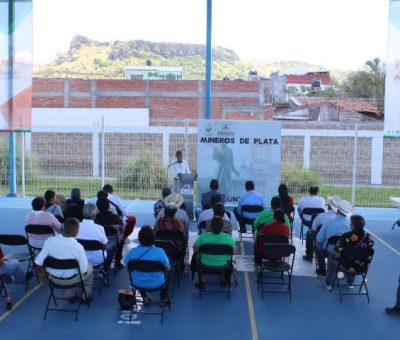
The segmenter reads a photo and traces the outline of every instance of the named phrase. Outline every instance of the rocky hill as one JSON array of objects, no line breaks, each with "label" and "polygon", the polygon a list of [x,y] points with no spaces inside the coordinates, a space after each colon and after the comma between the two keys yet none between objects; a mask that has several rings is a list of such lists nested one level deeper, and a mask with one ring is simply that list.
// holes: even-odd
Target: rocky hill
[{"label": "rocky hill", "polygon": [[[91,79],[96,78],[123,78],[125,65],[146,65],[146,61],[151,60],[152,65],[169,66],[182,66],[184,70],[184,79],[205,79],[205,45],[162,42],[153,42],[141,40],[102,42],[96,41],[77,34],[72,40],[69,49],[58,54],[53,62],[42,65],[34,65],[34,76],[57,77],[70,77]],[[226,77],[230,79],[246,79],[249,71],[257,71],[260,75],[268,77],[270,73],[279,70],[292,68],[305,65],[305,63],[293,61],[274,62],[272,63],[241,60],[233,50],[215,46],[213,50],[213,79],[222,79]],[[306,64],[312,70],[324,70],[321,66]],[[343,76],[339,73],[335,73],[338,78]]]}]

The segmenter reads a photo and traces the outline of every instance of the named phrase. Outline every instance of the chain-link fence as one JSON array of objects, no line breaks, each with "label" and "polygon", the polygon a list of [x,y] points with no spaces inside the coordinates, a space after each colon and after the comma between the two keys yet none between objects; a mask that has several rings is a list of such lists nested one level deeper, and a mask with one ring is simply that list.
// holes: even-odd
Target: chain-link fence
[{"label": "chain-link fence", "polygon": [[[72,187],[80,187],[85,198],[94,196],[104,183],[112,184],[116,193],[123,198],[155,199],[159,197],[162,187],[171,183],[167,167],[170,162],[175,161],[175,150],[182,150],[193,172],[197,172],[197,120],[152,119],[149,127],[126,128],[98,127],[53,127],[35,127],[32,133],[17,133],[17,193],[21,195],[40,195],[50,188],[68,197]],[[287,184],[291,193],[297,200],[307,193],[309,185],[320,185],[322,196],[339,195],[359,206],[390,206],[389,198],[400,196],[400,139],[383,139],[382,124],[372,123],[282,122],[281,181]],[[8,134],[0,134],[0,194],[9,193],[8,174]]]}]

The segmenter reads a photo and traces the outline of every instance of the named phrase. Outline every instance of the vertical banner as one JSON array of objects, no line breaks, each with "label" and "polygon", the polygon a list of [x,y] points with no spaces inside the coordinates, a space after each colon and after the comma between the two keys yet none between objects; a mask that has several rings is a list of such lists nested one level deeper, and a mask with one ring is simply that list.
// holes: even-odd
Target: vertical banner
[{"label": "vertical banner", "polygon": [[385,137],[400,137],[400,56],[400,0],[391,0],[390,3],[388,40],[388,47],[386,69],[384,115],[384,133]]},{"label": "vertical banner", "polygon": [[30,131],[31,127],[32,83],[32,0],[0,0],[0,131]]},{"label": "vertical banner", "polygon": [[281,138],[281,127],[280,122],[253,121],[213,120],[199,120],[198,129],[198,176],[199,194],[209,191],[209,181],[214,178],[218,179],[221,191],[226,194],[228,204],[236,205],[240,196],[245,193],[244,184],[246,180],[253,180],[257,191],[263,195],[268,206],[271,198],[276,195],[280,180]]}]

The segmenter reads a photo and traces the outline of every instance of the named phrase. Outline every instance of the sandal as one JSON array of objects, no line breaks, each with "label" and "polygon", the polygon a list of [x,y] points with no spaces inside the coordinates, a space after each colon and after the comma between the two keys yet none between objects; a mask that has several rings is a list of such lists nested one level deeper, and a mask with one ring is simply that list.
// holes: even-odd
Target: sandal
[{"label": "sandal", "polygon": [[164,307],[170,305],[170,300],[167,298],[163,300],[162,299],[160,303],[160,307]]},{"label": "sandal", "polygon": [[147,306],[151,304],[152,300],[152,299],[148,297],[144,297],[143,300],[143,302],[142,302],[144,306]]},{"label": "sandal", "polygon": [[76,294],[73,295],[67,298],[69,303],[72,304],[78,301],[79,301],[80,297]]},{"label": "sandal", "polygon": [[92,296],[87,296],[87,298],[86,298],[83,296],[82,295],[80,299],[81,303],[89,303],[93,301],[94,299],[94,297]]}]

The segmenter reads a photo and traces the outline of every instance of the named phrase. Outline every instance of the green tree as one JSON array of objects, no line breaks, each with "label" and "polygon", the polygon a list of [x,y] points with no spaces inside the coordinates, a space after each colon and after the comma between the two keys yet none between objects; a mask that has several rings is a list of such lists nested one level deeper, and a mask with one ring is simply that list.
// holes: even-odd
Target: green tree
[{"label": "green tree", "polygon": [[373,98],[383,103],[384,94],[385,80],[385,64],[380,58],[376,58],[372,60],[368,60],[361,71],[354,72],[350,74],[345,83],[345,87],[348,94],[352,97],[369,98]]}]

